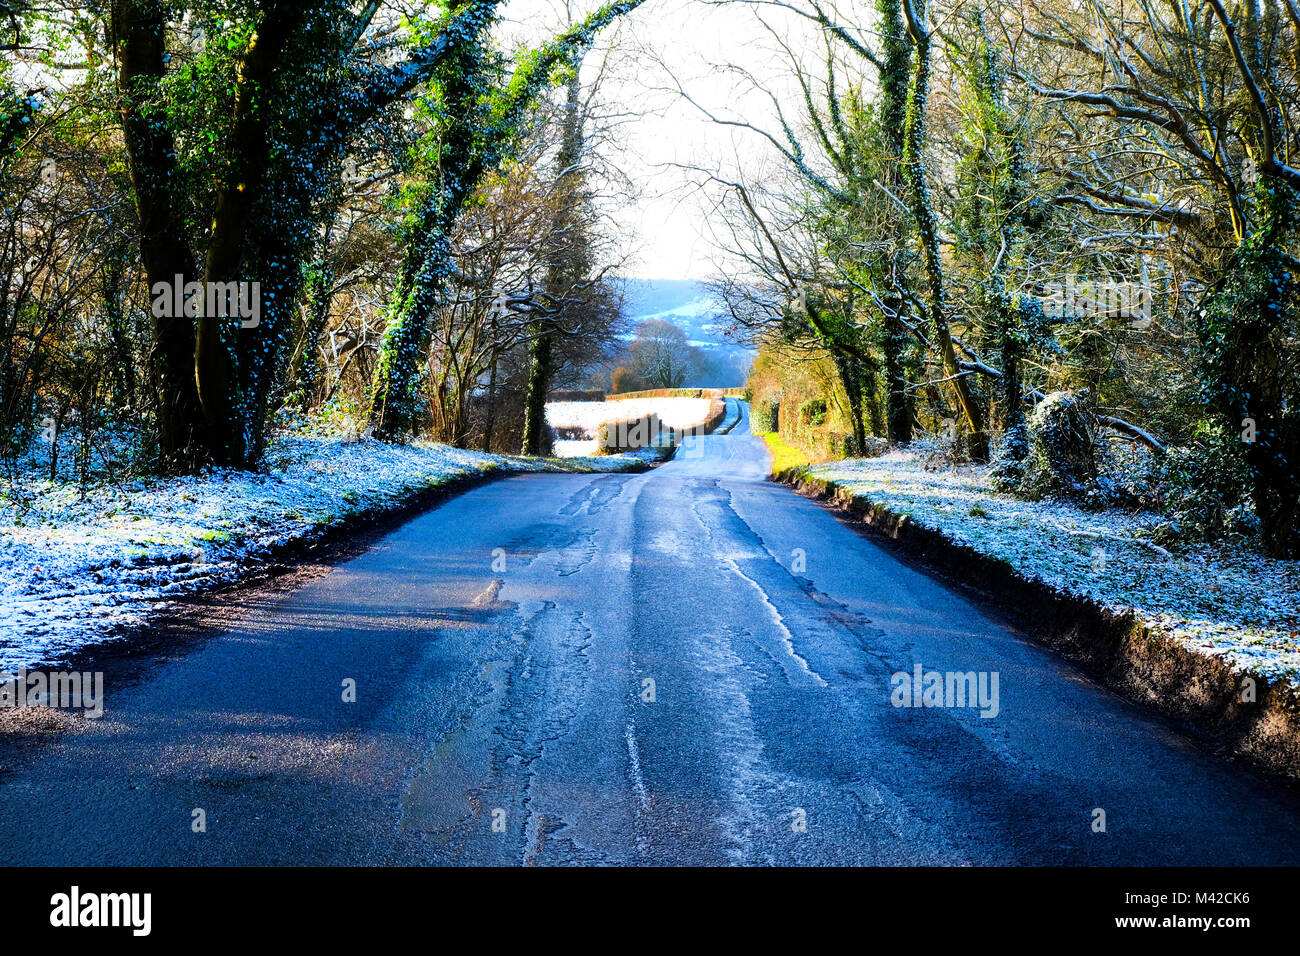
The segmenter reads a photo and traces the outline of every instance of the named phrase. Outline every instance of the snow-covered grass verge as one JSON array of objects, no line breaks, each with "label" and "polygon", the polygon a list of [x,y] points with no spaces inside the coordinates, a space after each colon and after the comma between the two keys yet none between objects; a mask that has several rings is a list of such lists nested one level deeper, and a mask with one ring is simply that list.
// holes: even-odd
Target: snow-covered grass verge
[{"label": "snow-covered grass verge", "polygon": [[985,466],[926,470],[923,458],[915,452],[894,451],[878,458],[848,460],[810,466],[807,475],[941,534],[953,542],[1008,564],[1020,576],[1041,582],[1058,591],[1090,600],[1111,611],[1130,614],[1149,629],[1197,653],[1218,657],[1237,672],[1250,672],[1300,688],[1300,564],[1267,558],[1242,544],[1205,544],[1166,550],[1150,543],[1150,532],[1162,520],[1150,513],[1090,512],[1060,502],[1029,502],[990,491]]},{"label": "snow-covered grass verge", "polygon": [[73,481],[50,482],[40,471],[28,471],[0,489],[0,674],[22,666],[58,663],[82,647],[111,638],[125,626],[141,624],[166,601],[229,584],[251,575],[278,551],[290,545],[309,542],[333,526],[412,501],[415,496],[453,480],[496,471],[638,471],[645,462],[629,456],[557,459],[522,459],[427,444],[391,445],[373,441],[298,434],[278,438],[270,445],[262,473],[222,470],[184,478],[143,478],[81,487]]}]

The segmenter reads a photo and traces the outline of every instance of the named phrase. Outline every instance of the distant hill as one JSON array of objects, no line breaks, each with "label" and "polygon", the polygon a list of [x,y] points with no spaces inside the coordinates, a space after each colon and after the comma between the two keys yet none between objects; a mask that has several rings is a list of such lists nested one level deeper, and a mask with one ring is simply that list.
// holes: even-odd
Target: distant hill
[{"label": "distant hill", "polygon": [[625,279],[625,309],[628,315],[637,316],[651,315],[675,309],[701,297],[704,293],[703,285],[693,280],[677,279]]},{"label": "distant hill", "polygon": [[638,322],[653,319],[667,320],[681,328],[693,345],[706,353],[720,369],[729,369],[730,382],[685,382],[685,387],[700,387],[742,384],[755,355],[753,350],[729,340],[725,334],[728,323],[727,318],[717,310],[706,287],[698,281],[685,279],[626,279],[625,284],[624,313],[633,329]]}]

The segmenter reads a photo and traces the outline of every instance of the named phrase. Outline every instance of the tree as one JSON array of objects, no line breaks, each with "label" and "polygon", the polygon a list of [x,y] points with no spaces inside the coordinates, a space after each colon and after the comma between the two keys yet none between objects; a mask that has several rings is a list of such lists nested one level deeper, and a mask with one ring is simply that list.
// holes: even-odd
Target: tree
[{"label": "tree", "polygon": [[[606,5],[537,50],[519,58],[519,66],[500,87],[488,88],[492,62],[484,43],[488,21],[458,37],[442,70],[434,72],[443,111],[430,143],[437,173],[413,217],[401,276],[393,300],[372,387],[369,416],[371,426],[380,437],[395,438],[410,430],[415,404],[415,373],[428,333],[428,323],[444,291],[451,265],[447,235],[465,200],[487,172],[496,168],[507,156],[530,106],[550,81],[552,70],[571,63],[602,27],[639,5],[640,0],[624,0]],[[467,2],[452,8],[448,25],[455,22],[477,3]]]},{"label": "tree", "polygon": [[[556,157],[556,201],[552,233],[546,257],[545,295],[549,301],[558,304],[557,317],[563,317],[582,303],[571,298],[592,277],[583,181],[584,118],[581,107],[580,60],[574,64],[568,81],[560,128],[560,142]],[[554,377],[556,338],[560,333],[551,317],[543,317],[534,325],[529,350],[529,369],[525,398],[521,454],[536,455],[542,453],[546,397]]]},{"label": "tree", "polygon": [[629,366],[634,376],[652,388],[680,388],[691,374],[699,374],[704,363],[699,350],[691,345],[686,335],[679,326],[667,320],[651,319],[637,323],[634,339],[628,348]]},{"label": "tree", "polygon": [[990,451],[984,415],[968,379],[972,372],[959,366],[948,322],[947,280],[939,246],[938,225],[932,204],[926,174],[926,117],[931,76],[931,34],[924,5],[919,10],[912,0],[902,0],[908,31],[914,45],[913,69],[907,100],[902,165],[910,191],[912,213],[917,225],[928,285],[928,317],[944,369],[969,427],[971,456],[978,461],[986,460]]}]

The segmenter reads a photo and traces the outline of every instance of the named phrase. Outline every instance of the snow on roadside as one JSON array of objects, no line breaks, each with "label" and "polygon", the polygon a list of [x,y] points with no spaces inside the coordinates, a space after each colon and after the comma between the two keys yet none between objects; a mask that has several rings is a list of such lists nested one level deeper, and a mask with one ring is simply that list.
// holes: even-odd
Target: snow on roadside
[{"label": "snow on roadside", "polygon": [[58,663],[82,646],[111,637],[116,628],[139,623],[167,600],[246,578],[276,548],[315,537],[327,527],[373,509],[397,506],[417,492],[461,476],[501,469],[513,471],[573,470],[616,471],[640,468],[642,463],[622,456],[567,459],[563,469],[545,460],[512,458],[431,444],[390,445],[374,441],[294,435],[276,439],[267,452],[265,474],[217,469],[198,477],[133,479],[120,484],[91,485],[84,496],[76,482],[43,480],[32,471],[7,489],[0,484],[0,674],[22,666]]},{"label": "snow on roadside", "polygon": [[811,466],[809,474],[837,485],[980,552],[1006,561],[1018,572],[1065,592],[1088,597],[1116,612],[1130,611],[1151,629],[1168,635],[1192,649],[1224,658],[1232,666],[1300,685],[1300,563],[1267,558],[1241,545],[1220,542],[1172,548],[1165,553],[1145,541],[1160,520],[1152,513],[1090,512],[1058,501],[1029,502],[989,490],[986,466],[926,471],[916,452],[895,451],[878,458],[850,460]]}]

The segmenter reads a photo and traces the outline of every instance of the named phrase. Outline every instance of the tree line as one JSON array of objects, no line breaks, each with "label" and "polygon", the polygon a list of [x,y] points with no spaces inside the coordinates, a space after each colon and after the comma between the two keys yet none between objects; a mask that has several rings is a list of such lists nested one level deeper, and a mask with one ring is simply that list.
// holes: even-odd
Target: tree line
[{"label": "tree line", "polygon": [[[557,377],[610,348],[619,313],[618,290],[608,277],[620,254],[589,187],[589,143],[599,135],[596,91],[579,80],[582,58],[599,34],[640,2],[613,2],[558,26],[549,40],[508,50],[499,36],[503,3],[487,0],[405,5],[340,0],[173,4],[147,0],[116,0],[108,5],[6,3],[0,95],[0,275],[0,434],[7,459],[23,450],[35,431],[75,420],[86,442],[112,458],[112,426],[130,427],[139,444],[135,461],[162,472],[259,465],[274,421],[325,406],[347,407],[371,435],[394,440],[420,431],[459,444],[536,454],[538,412]],[[250,320],[236,308],[235,291],[256,292],[257,316]]]},{"label": "tree line", "polygon": [[[7,4],[0,12],[0,458],[11,462],[37,432],[77,424],[79,467],[116,455],[122,430],[136,443],[134,459],[162,472],[259,465],[276,422],[337,412],[383,440],[421,433],[458,444],[537,454],[545,446],[544,395],[602,358],[622,363],[625,385],[675,381],[681,358],[652,328],[635,349],[622,346],[616,271],[622,252],[607,215],[618,171],[603,169],[599,85],[582,66],[595,38],[641,2],[609,2],[529,47],[504,45],[499,0],[397,5],[371,0]],[[715,0],[751,12],[767,29],[786,95],[737,63],[733,74],[766,96],[764,109],[736,115],[680,95],[717,122],[748,131],[777,167],[697,170],[720,198],[710,223],[734,264],[714,285],[737,326],[763,347],[759,366],[776,396],[808,382],[823,390],[800,416],[846,423],[838,454],[941,432],[965,458],[991,462],[996,483],[1021,494],[1069,493],[1099,504],[1152,505],[1201,535],[1251,531],[1274,556],[1300,552],[1300,439],[1295,216],[1300,9],[1294,0],[1028,0],[1014,9],[976,0],[884,0],[836,6],[817,0]],[[1123,487],[1106,477],[1106,447],[1146,453],[1149,478]],[[256,285],[256,317],[245,316],[240,291]]]},{"label": "tree line", "polygon": [[[963,0],[876,0],[870,10],[806,0],[758,0],[748,5],[770,33],[794,98],[771,95],[768,116],[739,116],[681,95],[716,122],[745,128],[780,164],[774,172],[698,170],[726,207],[718,241],[742,266],[715,285],[737,324],[762,345],[760,391],[799,393],[800,363],[819,362],[833,371],[833,393],[859,455],[873,437],[905,444],[923,431],[951,435],[965,458],[992,463],[995,485],[1033,495],[1063,491],[1101,504],[1153,505],[1199,533],[1255,532],[1270,555],[1300,554],[1300,331],[1296,284],[1297,108],[1300,11],[1293,0],[1138,0],[1028,0],[1015,7]],[[1146,454],[1149,480],[1108,488],[1102,460],[1106,447],[1129,446]],[[760,93],[775,85],[736,65],[736,72]],[[805,43],[791,40],[791,24],[803,25]]]}]

